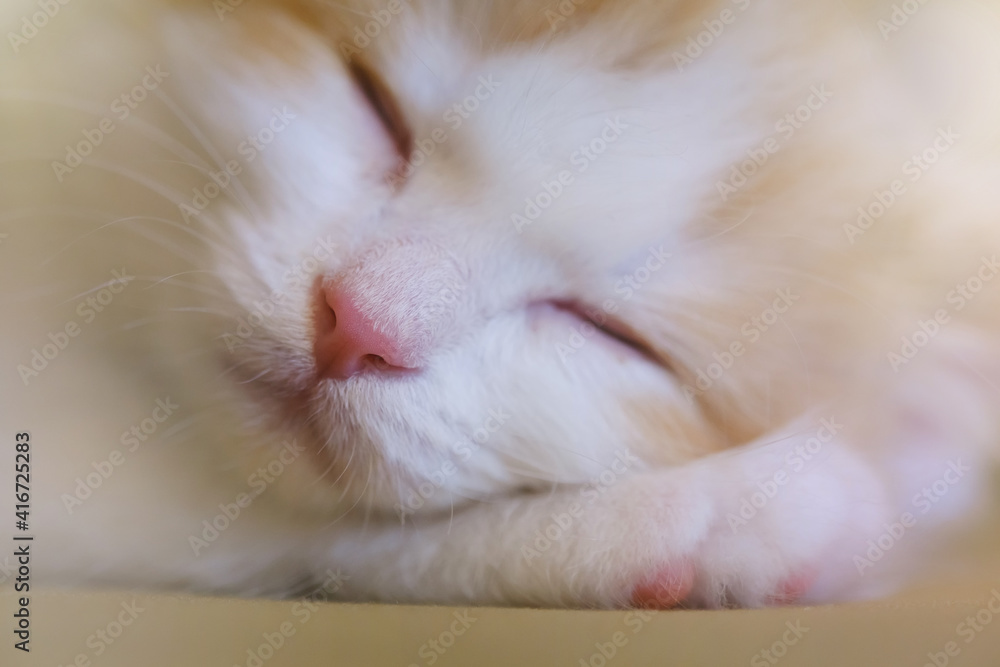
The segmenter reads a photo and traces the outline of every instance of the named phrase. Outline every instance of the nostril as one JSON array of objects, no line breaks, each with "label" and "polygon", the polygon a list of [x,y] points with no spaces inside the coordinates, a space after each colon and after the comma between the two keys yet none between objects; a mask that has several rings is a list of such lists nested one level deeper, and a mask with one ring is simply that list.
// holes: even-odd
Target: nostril
[{"label": "nostril", "polygon": [[377,310],[377,304],[362,304],[362,298],[340,283],[317,281],[317,289],[315,311],[314,355],[319,376],[334,379],[345,379],[367,371],[387,372],[414,369],[408,362],[404,347],[400,342],[398,332],[387,331],[385,326],[378,327],[369,311]]},{"label": "nostril", "polygon": [[317,297],[314,302],[313,314],[315,333],[317,340],[333,333],[337,325],[337,317],[334,308],[327,302],[326,293],[321,284],[318,280],[316,289]]},{"label": "nostril", "polygon": [[381,356],[373,354],[363,356],[362,361],[367,364],[367,365],[380,370],[391,370],[401,368],[391,364]]}]

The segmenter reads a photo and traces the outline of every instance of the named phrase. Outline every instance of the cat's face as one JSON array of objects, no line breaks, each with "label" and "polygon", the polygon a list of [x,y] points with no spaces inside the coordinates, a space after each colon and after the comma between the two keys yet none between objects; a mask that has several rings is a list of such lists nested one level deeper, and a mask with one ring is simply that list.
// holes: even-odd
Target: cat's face
[{"label": "cat's face", "polygon": [[[678,68],[663,45],[644,44],[634,17],[616,24],[563,26],[512,5],[504,19],[438,2],[438,10],[406,8],[366,42],[357,39],[350,12],[338,24],[300,23],[248,8],[224,26],[243,47],[200,94],[203,116],[224,109],[238,150],[241,182],[251,190],[221,216],[231,240],[216,261],[236,304],[222,352],[263,427],[307,443],[317,471],[351,504],[359,500],[381,511],[407,513],[447,508],[463,499],[594,478],[607,470],[683,461],[720,447],[723,432],[705,417],[698,397],[682,391],[694,371],[682,363],[711,331],[712,308],[691,312],[700,298],[711,305],[740,278],[728,250],[709,241],[740,220],[722,215],[716,182],[757,138],[746,67],[722,54],[705,54],[699,68]],[[347,307],[362,328],[360,363],[332,368],[324,339],[348,326]],[[503,41],[496,32],[519,34],[518,26],[536,33],[522,42]]]}]

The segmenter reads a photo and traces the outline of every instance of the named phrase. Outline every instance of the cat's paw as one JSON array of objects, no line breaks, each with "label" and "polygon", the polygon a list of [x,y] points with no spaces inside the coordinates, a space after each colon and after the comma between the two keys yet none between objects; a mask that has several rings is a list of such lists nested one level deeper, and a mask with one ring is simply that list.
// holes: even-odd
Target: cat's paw
[{"label": "cat's paw", "polygon": [[660,567],[640,582],[633,590],[629,599],[629,606],[642,608],[663,610],[681,606],[690,595],[695,585],[695,570],[691,562],[685,559],[680,559],[675,564]]},{"label": "cat's paw", "polygon": [[[602,488],[568,488],[543,496],[521,496],[508,502],[482,503],[452,517],[420,526],[419,531],[388,527],[378,538],[322,542],[323,562],[334,562],[352,573],[350,596],[374,600],[434,600],[449,604],[482,603],[594,608],[755,607],[839,599],[861,579],[853,557],[866,553],[867,541],[877,537],[899,508],[873,466],[830,432],[819,438],[816,425],[678,467],[623,475]],[[876,580],[866,572],[862,583],[867,587]]]},{"label": "cat's paw", "polygon": [[[682,559],[673,565],[661,567],[645,578],[633,589],[628,606],[647,609],[666,610],[688,606],[692,601],[692,595],[695,591],[697,571],[689,559]],[[816,580],[817,575],[815,569],[804,569],[801,573],[791,575],[777,582],[772,592],[764,597],[763,603],[768,606],[778,606],[791,605],[800,601]]]},{"label": "cat's paw", "polygon": [[627,606],[663,609],[678,607],[753,607],[783,605],[816,598],[815,591],[847,590],[860,583],[851,556],[864,552],[866,540],[875,536],[892,514],[881,481],[861,458],[837,444],[832,434],[809,463],[798,467],[802,444],[791,439],[714,458],[661,475],[658,480],[636,478],[637,488],[621,492],[637,499],[633,507],[621,502],[620,510],[641,515],[620,519],[619,524],[634,527],[622,536],[621,551],[615,556],[624,579],[625,595],[617,598]]}]

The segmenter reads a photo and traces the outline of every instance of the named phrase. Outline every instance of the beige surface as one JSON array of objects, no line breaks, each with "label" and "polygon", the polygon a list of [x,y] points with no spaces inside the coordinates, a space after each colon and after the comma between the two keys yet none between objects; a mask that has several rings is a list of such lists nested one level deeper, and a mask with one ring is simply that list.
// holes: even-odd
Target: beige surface
[{"label": "beige surface", "polygon": [[[114,593],[85,594],[37,593],[32,597],[32,651],[30,656],[13,649],[9,638],[14,597],[6,591],[2,594],[5,645],[0,651],[0,665],[70,665],[81,654],[95,666],[157,667],[161,665],[248,665],[248,651],[264,643],[262,634],[295,628],[277,652],[258,665],[276,666],[465,665],[663,665],[921,665],[930,664],[928,653],[944,652],[947,642],[955,642],[947,665],[1000,665],[1000,581],[922,591],[882,602],[839,606],[748,611],[679,611],[650,614],[647,621],[636,612],[586,612],[476,608],[467,610],[472,625],[434,662],[430,648],[420,648],[440,635],[445,644],[458,608],[320,604],[310,611],[300,602],[256,601]],[[104,644],[94,632],[108,626],[134,600],[138,616],[99,656],[94,654]],[[803,635],[778,661],[770,663],[758,653],[786,635],[787,623],[798,624]],[[615,632],[620,645],[612,659],[603,663],[596,645],[615,641]],[[975,633],[964,619],[977,615],[996,620]],[[991,596],[996,614],[987,608]],[[938,655],[939,666],[948,656]]]}]

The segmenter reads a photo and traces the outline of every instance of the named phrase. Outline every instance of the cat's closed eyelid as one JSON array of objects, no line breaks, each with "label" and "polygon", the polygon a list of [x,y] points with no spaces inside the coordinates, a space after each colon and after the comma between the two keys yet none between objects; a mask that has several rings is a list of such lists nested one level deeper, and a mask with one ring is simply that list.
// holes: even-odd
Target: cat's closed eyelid
[{"label": "cat's closed eyelid", "polygon": [[400,157],[407,161],[412,150],[413,139],[412,134],[404,114],[391,90],[381,78],[371,69],[357,62],[351,62],[348,66],[350,72],[361,91],[372,107],[392,141]]}]

